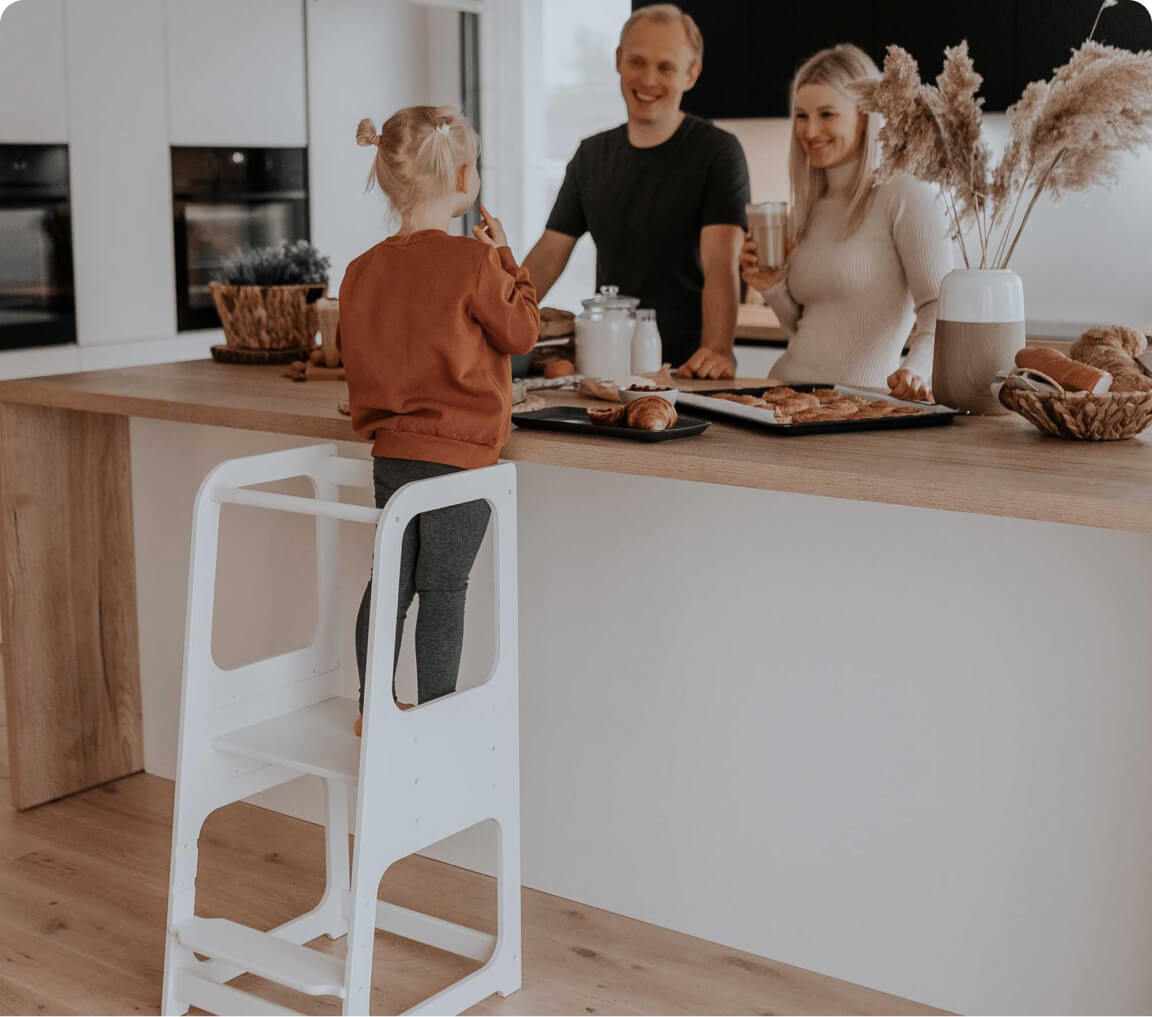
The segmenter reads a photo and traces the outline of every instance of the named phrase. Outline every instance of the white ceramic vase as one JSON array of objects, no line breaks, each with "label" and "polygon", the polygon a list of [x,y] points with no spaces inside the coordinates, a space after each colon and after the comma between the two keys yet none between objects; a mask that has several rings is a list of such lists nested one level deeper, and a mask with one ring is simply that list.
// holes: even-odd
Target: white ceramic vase
[{"label": "white ceramic vase", "polygon": [[1015,353],[1026,345],[1025,313],[1022,282],[1017,274],[1007,269],[957,269],[948,274],[942,282],[937,314],[932,385],[934,397],[938,403],[974,414],[992,415],[1008,412],[990,391],[994,377],[1013,368]]}]

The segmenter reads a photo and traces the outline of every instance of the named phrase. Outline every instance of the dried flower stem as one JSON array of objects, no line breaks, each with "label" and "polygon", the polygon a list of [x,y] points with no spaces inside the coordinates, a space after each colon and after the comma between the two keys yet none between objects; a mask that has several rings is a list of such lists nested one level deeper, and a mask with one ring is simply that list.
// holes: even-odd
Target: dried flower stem
[{"label": "dried flower stem", "polygon": [[967,253],[959,215],[955,206],[954,197],[951,190],[940,184],[941,195],[946,199],[955,234],[958,241],[966,269],[971,267]]},{"label": "dried flower stem", "polygon": [[1117,0],[1103,0],[1097,13],[1088,37],[1086,41],[1092,41],[1099,23],[1103,11],[1107,8],[1116,5]]},{"label": "dried flower stem", "polygon": [[1062,148],[1056,155],[1035,187],[1032,198],[1001,267],[1006,269],[1030,215],[1044,189],[1049,177],[1067,150]]},{"label": "dried flower stem", "polygon": [[1018,210],[1023,197],[1027,189],[1028,182],[1031,177],[1032,167],[1030,163],[1017,193],[1016,200],[1012,208],[1011,214],[1005,227],[994,256],[994,266],[999,267],[1004,267],[1000,262],[1012,232]]}]

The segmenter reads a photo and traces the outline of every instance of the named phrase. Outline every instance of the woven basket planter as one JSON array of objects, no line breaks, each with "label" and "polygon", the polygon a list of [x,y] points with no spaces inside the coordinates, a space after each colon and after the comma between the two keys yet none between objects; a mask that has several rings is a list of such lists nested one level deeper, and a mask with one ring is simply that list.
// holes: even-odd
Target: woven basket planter
[{"label": "woven basket planter", "polygon": [[1084,392],[1036,392],[1018,379],[1010,377],[1000,389],[999,399],[1004,406],[1022,416],[1043,432],[1060,438],[1099,441],[1128,439],[1138,434],[1152,424],[1152,392],[1119,392],[1094,395]]},{"label": "woven basket planter", "polygon": [[271,350],[312,348],[319,325],[314,302],[326,295],[327,285],[240,286],[211,282],[211,290],[229,347],[247,350]]}]

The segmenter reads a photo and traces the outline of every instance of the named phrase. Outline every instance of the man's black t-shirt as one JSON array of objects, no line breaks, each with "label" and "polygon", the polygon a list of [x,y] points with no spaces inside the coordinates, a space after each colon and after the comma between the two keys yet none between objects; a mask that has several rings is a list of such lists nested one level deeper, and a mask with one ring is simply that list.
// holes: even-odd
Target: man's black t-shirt
[{"label": "man's black t-shirt", "polygon": [[654,148],[637,148],[628,141],[626,124],[583,140],[567,167],[565,178],[546,228],[577,238],[589,230],[597,247],[596,285],[618,285],[620,293],[640,298],[640,306],[655,308],[666,360],[678,367],[700,346],[703,278],[699,246],[701,228],[721,224],[746,228],[746,206],[751,191],[743,149],[733,135],[700,118],[688,114],[671,138]]}]

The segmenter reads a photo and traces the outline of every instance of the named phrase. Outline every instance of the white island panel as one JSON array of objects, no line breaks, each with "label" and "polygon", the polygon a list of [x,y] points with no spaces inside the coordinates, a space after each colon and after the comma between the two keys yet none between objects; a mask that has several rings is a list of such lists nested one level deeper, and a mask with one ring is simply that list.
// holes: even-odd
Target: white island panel
[{"label": "white island panel", "polygon": [[[1145,855],[1152,832],[1152,747],[1146,733],[1152,695],[1147,673],[1152,545],[1146,535],[532,465],[520,468],[520,519],[523,872],[529,886],[937,1006],[965,1012],[1145,1012],[1152,1001],[1144,947],[1152,938]],[[190,425],[132,420],[146,768],[172,776],[191,500],[202,475],[218,460],[307,441]],[[226,535],[222,554],[235,591],[221,609],[220,653],[297,645],[309,636],[308,563],[299,532],[277,532],[251,519]],[[483,552],[471,586],[462,686],[482,680],[491,654],[490,570]],[[345,681],[353,689],[352,625],[371,551],[367,532],[349,529],[344,539]],[[485,832],[454,839],[429,853],[483,869],[491,842]],[[307,816],[316,802],[307,786],[264,802]],[[255,572],[268,599],[242,612],[241,576]],[[411,694],[410,644],[401,662],[400,690]]]}]

